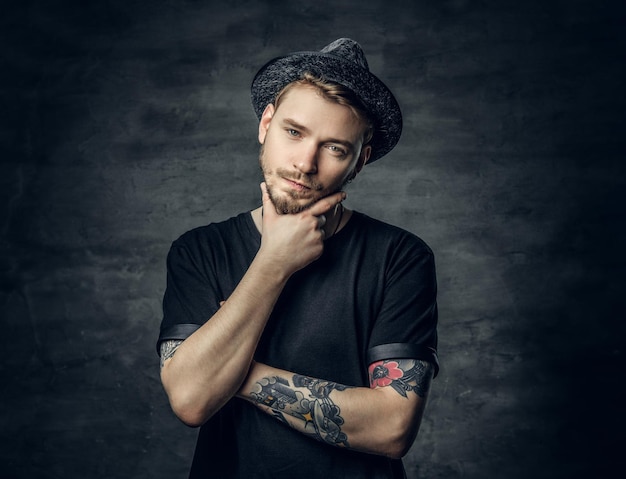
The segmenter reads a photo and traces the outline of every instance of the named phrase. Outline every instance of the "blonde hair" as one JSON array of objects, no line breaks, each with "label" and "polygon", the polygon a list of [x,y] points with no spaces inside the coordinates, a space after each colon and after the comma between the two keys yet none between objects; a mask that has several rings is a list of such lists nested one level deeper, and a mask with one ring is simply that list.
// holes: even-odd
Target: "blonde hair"
[{"label": "blonde hair", "polygon": [[326,100],[348,107],[352,112],[365,126],[363,145],[368,144],[372,139],[374,135],[374,128],[373,123],[368,114],[366,109],[356,95],[348,88],[340,84],[323,79],[306,71],[300,78],[286,85],[276,96],[274,102],[274,107],[277,109],[282,99],[289,90],[298,85],[303,86],[313,86]]}]

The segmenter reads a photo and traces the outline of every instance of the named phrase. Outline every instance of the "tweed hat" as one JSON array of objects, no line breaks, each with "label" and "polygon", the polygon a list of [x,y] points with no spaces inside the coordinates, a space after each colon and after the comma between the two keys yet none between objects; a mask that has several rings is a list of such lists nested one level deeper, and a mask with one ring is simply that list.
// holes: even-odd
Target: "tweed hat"
[{"label": "tweed hat", "polygon": [[376,161],[393,149],[400,137],[402,128],[402,115],[397,101],[385,84],[369,71],[369,67],[361,46],[354,40],[347,38],[340,38],[326,46],[320,51],[302,51],[275,58],[263,66],[256,75],[251,86],[252,102],[256,115],[260,119],[266,106],[274,102],[277,94],[288,84],[301,78],[307,72],[322,79],[340,84],[351,90],[359,98],[374,124],[374,134],[371,141],[372,151],[368,164]]}]

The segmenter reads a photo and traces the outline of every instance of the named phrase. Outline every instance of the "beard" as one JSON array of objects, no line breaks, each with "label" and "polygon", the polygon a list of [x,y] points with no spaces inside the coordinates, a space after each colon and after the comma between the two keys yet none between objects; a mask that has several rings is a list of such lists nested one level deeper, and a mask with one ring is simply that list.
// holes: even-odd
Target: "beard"
[{"label": "beard", "polygon": [[[274,171],[269,170],[266,163],[264,145],[261,145],[259,156],[259,163],[266,185],[268,195],[278,214],[297,214],[307,209],[322,198],[329,195],[340,191],[350,181],[347,180],[334,188],[328,190],[320,183],[316,181],[309,175],[279,168]],[[273,187],[271,179],[273,177],[283,178],[295,181],[309,188],[306,192],[300,192],[293,190],[288,191],[285,196],[278,195]],[[302,201],[305,197],[307,201]],[[309,192],[313,192],[312,196]]]}]

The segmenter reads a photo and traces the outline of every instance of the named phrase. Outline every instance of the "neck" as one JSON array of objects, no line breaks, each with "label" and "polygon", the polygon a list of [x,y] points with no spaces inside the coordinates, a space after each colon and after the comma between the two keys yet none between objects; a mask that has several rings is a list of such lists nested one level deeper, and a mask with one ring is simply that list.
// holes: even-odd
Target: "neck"
[{"label": "neck", "polygon": [[[334,235],[345,226],[351,216],[352,211],[344,207],[343,204],[338,204],[336,207],[326,214],[326,222],[324,227],[325,233],[325,238],[327,239]],[[262,235],[262,207],[259,207],[251,212],[251,215],[257,229]]]}]

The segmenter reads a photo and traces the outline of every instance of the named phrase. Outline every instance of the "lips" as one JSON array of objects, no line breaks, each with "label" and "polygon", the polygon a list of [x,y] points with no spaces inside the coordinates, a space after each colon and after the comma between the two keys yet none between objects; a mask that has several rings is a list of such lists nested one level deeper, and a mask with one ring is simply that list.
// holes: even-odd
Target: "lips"
[{"label": "lips", "polygon": [[313,188],[312,187],[288,178],[282,178],[293,188],[302,191],[306,190],[310,190]]}]

